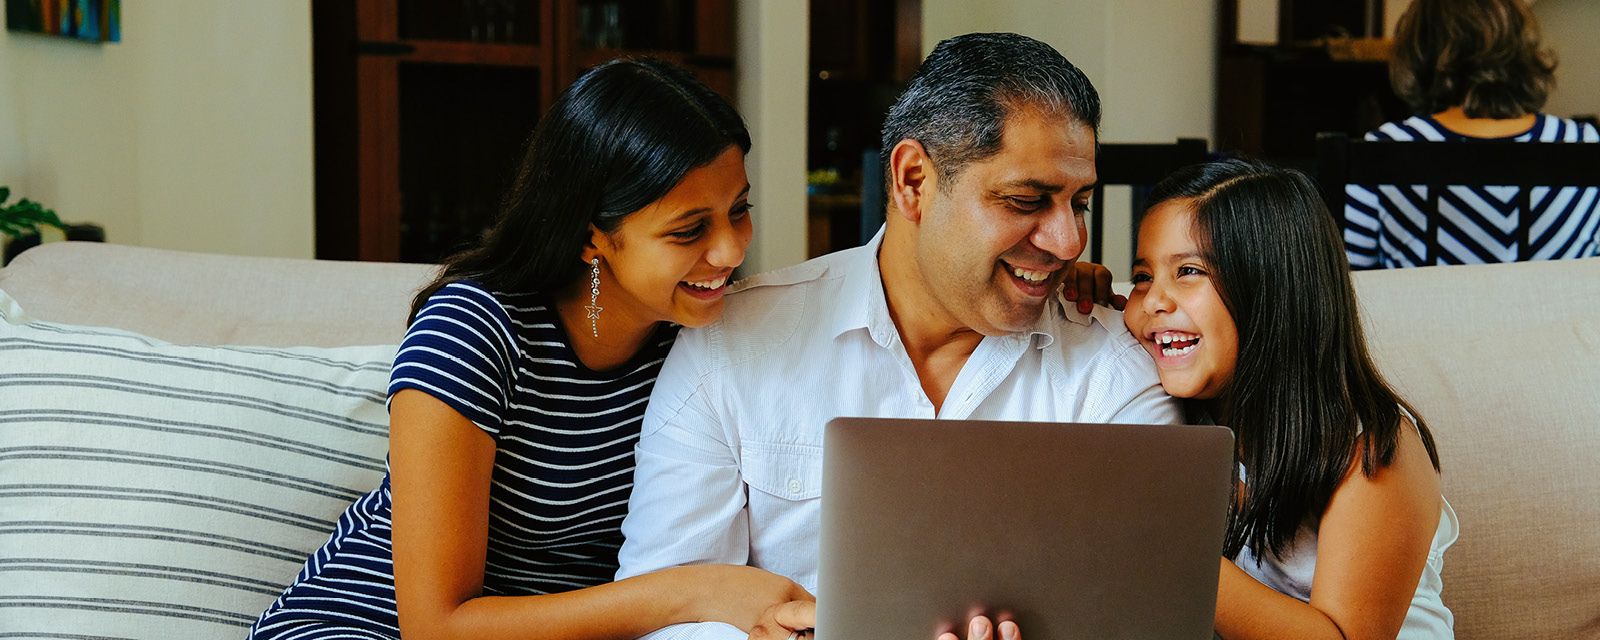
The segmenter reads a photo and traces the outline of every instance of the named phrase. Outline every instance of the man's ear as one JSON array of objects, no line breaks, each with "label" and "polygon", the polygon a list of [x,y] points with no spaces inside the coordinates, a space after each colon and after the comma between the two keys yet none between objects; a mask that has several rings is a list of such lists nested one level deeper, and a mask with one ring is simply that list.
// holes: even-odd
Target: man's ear
[{"label": "man's ear", "polygon": [[889,200],[901,217],[913,222],[920,221],[925,208],[931,201],[932,190],[937,187],[937,176],[930,157],[920,142],[912,139],[903,139],[890,152],[889,164],[890,184]]}]

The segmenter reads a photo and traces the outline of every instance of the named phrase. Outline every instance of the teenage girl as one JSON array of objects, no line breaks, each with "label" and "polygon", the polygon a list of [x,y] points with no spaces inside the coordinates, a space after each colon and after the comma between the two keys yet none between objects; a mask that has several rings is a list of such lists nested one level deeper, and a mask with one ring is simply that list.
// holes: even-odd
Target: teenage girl
[{"label": "teenage girl", "polygon": [[740,117],[727,103],[679,68],[653,60],[612,62],[593,69],[560,95],[539,123],[498,221],[481,244],[448,260],[441,273],[414,301],[411,324],[395,359],[391,380],[389,471],[378,488],[345,511],[328,542],[250,631],[252,639],[633,638],[674,623],[716,620],[780,639],[790,630],[759,625],[762,612],[811,597],[789,579],[746,566],[682,566],[613,583],[642,414],[658,372],[680,326],[703,326],[720,317],[726,284],[752,239],[745,161],[751,139]]}]

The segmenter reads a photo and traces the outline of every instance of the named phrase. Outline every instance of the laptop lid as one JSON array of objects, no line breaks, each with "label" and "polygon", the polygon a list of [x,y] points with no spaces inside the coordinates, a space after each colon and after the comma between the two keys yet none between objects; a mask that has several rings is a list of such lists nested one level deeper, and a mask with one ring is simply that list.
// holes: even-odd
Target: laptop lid
[{"label": "laptop lid", "polygon": [[1027,640],[1070,638],[1212,638],[1218,576],[1231,484],[1236,482],[1231,430],[1212,426],[1041,423],[860,418],[838,418],[825,426],[817,635],[819,639],[931,640],[940,631],[953,629],[964,639],[966,621],[977,613],[1017,621]]}]

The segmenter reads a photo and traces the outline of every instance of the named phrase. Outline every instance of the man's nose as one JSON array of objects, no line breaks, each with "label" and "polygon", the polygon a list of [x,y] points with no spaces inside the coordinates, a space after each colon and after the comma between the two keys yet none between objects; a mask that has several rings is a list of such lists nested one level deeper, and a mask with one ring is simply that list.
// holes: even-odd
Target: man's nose
[{"label": "man's nose", "polygon": [[1040,223],[1032,238],[1033,244],[1040,249],[1049,253],[1063,262],[1076,260],[1083,251],[1086,232],[1082,217],[1078,215],[1070,201],[1061,204],[1041,218]]}]

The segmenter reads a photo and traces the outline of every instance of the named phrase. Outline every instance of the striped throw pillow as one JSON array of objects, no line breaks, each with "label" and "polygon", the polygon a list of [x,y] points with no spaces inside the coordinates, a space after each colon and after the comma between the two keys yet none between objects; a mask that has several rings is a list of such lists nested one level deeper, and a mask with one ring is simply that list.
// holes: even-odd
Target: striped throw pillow
[{"label": "striped throw pillow", "polygon": [[12,299],[0,291],[0,637],[237,639],[295,575],[309,553],[325,542],[342,508],[379,484],[384,468],[387,428],[385,390],[395,345],[328,349],[180,346],[121,331],[31,321]]}]

